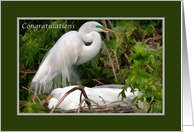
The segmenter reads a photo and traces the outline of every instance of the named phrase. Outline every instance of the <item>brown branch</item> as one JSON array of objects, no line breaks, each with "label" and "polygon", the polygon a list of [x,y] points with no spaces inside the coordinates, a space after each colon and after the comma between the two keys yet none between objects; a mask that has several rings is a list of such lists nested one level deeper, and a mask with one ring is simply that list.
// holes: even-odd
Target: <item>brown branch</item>
[{"label": "brown branch", "polygon": [[106,50],[111,63],[114,76],[115,76],[115,80],[117,81],[117,79],[114,67],[113,62],[111,58],[107,48],[106,45],[104,45]]},{"label": "brown branch", "polygon": [[50,95],[46,98],[47,99],[42,101],[43,104],[49,101],[52,97],[52,95]]},{"label": "brown branch", "polygon": [[147,67],[150,71],[151,73],[153,70],[153,68],[148,65],[147,66]]},{"label": "brown branch", "polygon": [[[107,104],[101,105],[102,106],[100,107],[105,106],[116,103],[121,102],[123,101],[119,100],[117,101],[113,101]],[[125,101],[132,101],[132,99],[125,99]]]},{"label": "brown branch", "polygon": [[[42,107],[46,108],[47,110],[48,108],[46,106],[45,107],[43,103],[38,96],[35,96],[39,101]],[[29,91],[30,92],[34,93],[34,92],[28,89],[23,86],[21,87],[24,88],[24,89]],[[34,97],[33,95],[32,99],[35,104],[36,102],[34,101]],[[44,101],[44,100],[43,99],[43,101]]]},{"label": "brown branch", "polygon": [[20,71],[20,73],[29,74],[33,74],[37,72],[38,71]]},{"label": "brown branch", "polygon": [[[67,96],[71,93],[76,90],[80,90],[83,94],[85,99],[88,99],[88,97],[86,93],[85,92],[83,84],[82,86],[80,81],[79,83],[78,81],[79,87],[75,87],[66,92],[66,93],[59,101],[51,111],[50,113],[54,113],[53,112],[58,106],[66,97]],[[92,110],[92,107],[90,101],[88,102],[86,102],[90,110]]]},{"label": "brown branch", "polygon": [[83,93],[81,91],[80,96],[80,102],[81,104],[82,95]]},{"label": "brown branch", "polygon": [[25,103],[23,104],[18,108],[21,109],[21,108],[26,106],[29,105],[29,103]]},{"label": "brown branch", "polygon": [[28,91],[34,93],[33,91],[29,90],[29,89],[24,87],[24,86],[21,87]]},{"label": "brown branch", "polygon": [[161,37],[158,36],[154,38],[149,38],[143,42],[145,42],[145,43],[149,41],[150,40],[157,40],[163,38],[160,36]]},{"label": "brown branch", "polygon": [[99,107],[98,103],[94,102],[93,100],[87,99],[82,99],[80,102],[78,109],[78,111],[76,112],[80,113],[81,106],[84,101],[85,101],[89,103],[90,101],[97,105],[97,107]]},{"label": "brown branch", "polygon": [[[109,80],[106,79],[110,78],[115,76],[109,76],[105,78],[103,78],[95,79],[99,81],[99,80],[103,80],[111,83],[113,83]],[[103,85],[105,85],[104,83]]]},{"label": "brown branch", "polygon": [[99,96],[102,100],[104,104],[106,104],[104,100],[101,96]]},{"label": "brown branch", "polygon": [[105,85],[105,84],[96,79],[91,79],[94,81],[98,82],[100,84]]},{"label": "brown branch", "polygon": [[119,72],[120,70],[120,66],[119,68],[118,59],[116,53],[113,49],[111,49],[113,52],[116,59],[116,61],[117,67]]},{"label": "brown branch", "polygon": [[127,59],[129,58],[127,54],[125,53],[123,53],[129,64],[130,64],[129,60]]},{"label": "brown branch", "polygon": [[54,113],[53,112],[58,106],[66,97],[68,95],[72,92],[80,88],[77,87],[75,87],[71,89],[67,92],[66,93],[59,101],[51,111],[50,113]]},{"label": "brown branch", "polygon": [[83,99],[83,101],[82,99],[79,105],[78,110],[77,112],[80,113],[80,109],[83,102],[86,101],[87,101],[87,99]]},{"label": "brown branch", "polygon": [[35,105],[36,103],[34,99],[34,95],[31,96],[31,100],[32,100]]},{"label": "brown branch", "polygon": [[[105,20],[101,20],[102,24],[105,28],[107,28],[106,21]],[[105,32],[106,36],[106,40],[109,41],[110,39],[108,33],[109,32]]]}]

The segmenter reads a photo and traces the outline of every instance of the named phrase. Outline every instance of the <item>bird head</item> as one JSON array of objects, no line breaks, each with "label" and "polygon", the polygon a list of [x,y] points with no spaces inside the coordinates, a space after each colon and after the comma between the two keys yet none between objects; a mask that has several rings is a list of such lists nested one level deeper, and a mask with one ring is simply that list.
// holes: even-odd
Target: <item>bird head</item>
[{"label": "bird head", "polygon": [[88,32],[88,33],[92,31],[103,32],[110,32],[119,33],[110,29],[106,28],[99,23],[94,21],[89,21],[91,22],[87,22],[82,25],[79,30],[80,31]]}]

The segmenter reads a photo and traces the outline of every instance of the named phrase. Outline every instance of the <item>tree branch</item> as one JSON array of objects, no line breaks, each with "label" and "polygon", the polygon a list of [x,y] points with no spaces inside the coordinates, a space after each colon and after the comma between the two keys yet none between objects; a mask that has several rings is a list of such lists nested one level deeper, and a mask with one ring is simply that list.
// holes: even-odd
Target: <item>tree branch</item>
[{"label": "tree branch", "polygon": [[[102,24],[105,28],[107,28],[106,21],[105,20],[101,20]],[[109,32],[105,32],[106,36],[106,40],[109,41],[110,39],[108,33]]]},{"label": "tree branch", "polygon": [[[48,108],[46,106],[45,107],[43,103],[37,95],[36,95],[35,97],[38,99],[42,107],[46,108],[47,110]],[[23,86],[21,87],[24,88],[24,89],[29,91],[30,92],[34,93],[34,92],[28,89]],[[34,100],[34,96],[32,99],[35,104],[36,102]]]},{"label": "tree branch", "polygon": [[120,66],[119,68],[118,59],[116,53],[113,49],[111,49],[113,52],[116,59],[116,61],[117,67],[119,72],[120,70]]},{"label": "tree branch", "polygon": [[[53,112],[64,99],[71,93],[76,90],[80,90],[83,94],[85,99],[88,99],[88,97],[86,93],[85,94],[84,86],[80,84],[82,83],[78,82],[79,86],[80,87],[75,87],[66,92],[66,93],[59,101],[51,111],[50,113],[54,113]],[[92,107],[90,101],[88,102],[86,102],[90,110],[92,110]]]},{"label": "tree branch", "polygon": [[87,99],[82,99],[80,102],[78,109],[78,111],[76,112],[80,113],[80,109],[83,102],[85,101],[89,103],[90,101],[97,105],[99,107],[98,103],[94,102],[93,100]]},{"label": "tree branch", "polygon": [[111,63],[114,76],[116,81],[117,81],[117,79],[114,67],[113,62],[111,58],[107,48],[106,45],[104,45],[106,50]]},{"label": "tree branch", "polygon": [[98,82],[100,84],[105,85],[105,84],[96,79],[91,79],[94,81]]}]

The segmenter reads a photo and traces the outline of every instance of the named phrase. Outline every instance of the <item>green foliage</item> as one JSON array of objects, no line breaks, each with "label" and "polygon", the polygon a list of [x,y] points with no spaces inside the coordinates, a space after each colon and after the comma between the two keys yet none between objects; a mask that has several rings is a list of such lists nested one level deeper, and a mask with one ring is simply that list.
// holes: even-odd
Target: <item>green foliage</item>
[{"label": "green foliage", "polygon": [[[125,84],[125,88],[130,87],[131,87],[132,91],[136,89],[134,88],[137,88],[144,94],[140,97],[135,97],[131,104],[138,103],[139,99],[142,103],[142,107],[143,109],[144,107],[147,112],[162,112],[162,85],[160,81],[161,81],[162,77],[162,51],[148,50],[149,48],[145,43],[139,43],[141,44],[137,44],[133,47],[133,51],[129,60],[129,61],[131,65],[130,69],[125,72],[124,76]],[[124,91],[124,90],[119,94],[122,95],[122,99],[126,98],[125,97],[124,95],[123,97]],[[148,103],[149,109],[147,109],[147,107],[146,103]]]},{"label": "green foliage", "polygon": [[50,111],[41,106],[39,103],[36,103],[36,104],[32,102],[29,102],[27,106],[22,110],[22,112],[27,113],[49,113]]}]

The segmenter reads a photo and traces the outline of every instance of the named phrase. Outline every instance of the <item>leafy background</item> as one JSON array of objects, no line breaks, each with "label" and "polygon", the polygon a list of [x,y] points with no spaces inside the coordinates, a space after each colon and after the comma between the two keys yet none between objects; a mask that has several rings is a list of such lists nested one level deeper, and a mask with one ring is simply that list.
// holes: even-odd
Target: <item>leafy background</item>
[{"label": "leafy background", "polygon": [[[105,44],[97,56],[93,59],[84,64],[77,67],[77,71],[81,79],[82,84],[85,86],[92,87],[97,85],[110,84],[124,84],[123,91],[118,95],[122,97],[122,101],[125,97],[124,91],[125,91],[127,87],[132,87],[132,93],[136,87],[143,93],[142,96],[134,98],[135,99],[131,102],[136,104],[139,99],[142,103],[142,108],[147,112],[158,113],[162,112],[163,89],[162,88],[162,50],[162,37],[163,31],[162,24],[162,20],[94,20],[120,33],[121,34],[107,33],[109,34],[101,33],[102,39]],[[71,30],[78,30],[80,26],[89,20],[20,20],[19,42],[20,42],[19,54],[20,70],[20,102],[21,112],[48,112],[39,105],[35,105],[31,99],[31,93],[21,87],[23,86],[30,89],[30,83],[37,70],[40,63],[44,56],[52,47],[63,34]],[[74,28],[45,28],[34,31],[34,28],[22,29],[22,24],[24,23],[35,25],[38,24],[42,25],[47,24],[54,25],[52,24],[74,25]],[[43,95],[42,98],[46,98]]]}]

